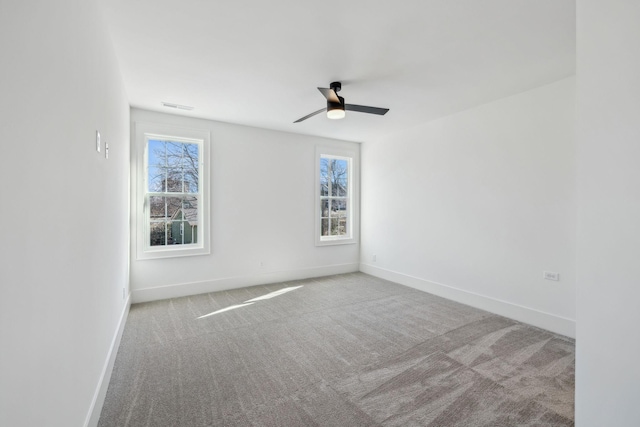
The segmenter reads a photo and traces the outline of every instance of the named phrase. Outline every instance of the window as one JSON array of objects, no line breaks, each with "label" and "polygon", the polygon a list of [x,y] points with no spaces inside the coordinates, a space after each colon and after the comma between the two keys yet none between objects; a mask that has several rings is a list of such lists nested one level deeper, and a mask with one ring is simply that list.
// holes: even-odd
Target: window
[{"label": "window", "polygon": [[147,176],[145,205],[149,232],[148,246],[152,247],[182,244],[197,244],[197,233],[199,228],[198,212],[200,161],[201,142],[194,142],[182,140],[159,138],[152,135],[146,135],[146,156]]},{"label": "window", "polygon": [[137,212],[137,254],[139,259],[206,254],[209,253],[208,231],[208,204],[206,188],[208,173],[208,164],[205,160],[209,142],[208,132],[166,127],[161,125],[137,124],[136,131],[138,179]]},{"label": "window", "polygon": [[317,202],[316,211],[316,245],[355,243],[354,222],[355,214],[353,209],[354,191],[354,153],[341,153],[335,150],[327,149],[318,149],[316,159],[316,198]]}]

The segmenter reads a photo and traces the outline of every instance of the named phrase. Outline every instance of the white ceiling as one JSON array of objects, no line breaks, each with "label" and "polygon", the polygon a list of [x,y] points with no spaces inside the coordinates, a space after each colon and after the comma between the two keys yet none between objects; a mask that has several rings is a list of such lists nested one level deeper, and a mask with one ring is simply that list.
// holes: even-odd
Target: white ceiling
[{"label": "white ceiling", "polygon": [[[194,106],[194,110],[177,114],[279,130],[356,141],[365,141],[375,136],[390,133],[506,96],[518,93],[575,74],[575,0],[413,0],[395,1],[367,0],[318,1],[296,0],[100,0],[110,29],[131,106],[172,113],[177,111],[160,106],[162,101]],[[326,87],[335,80],[343,82],[342,94],[348,103],[391,108],[385,117],[347,111],[346,119],[334,121],[322,114],[295,125],[293,121],[327,104],[316,87]]]}]

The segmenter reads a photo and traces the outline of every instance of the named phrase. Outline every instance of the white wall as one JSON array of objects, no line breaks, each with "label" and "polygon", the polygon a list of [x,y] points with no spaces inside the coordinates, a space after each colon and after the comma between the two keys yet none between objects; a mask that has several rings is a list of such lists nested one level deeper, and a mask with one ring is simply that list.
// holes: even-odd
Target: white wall
[{"label": "white wall", "polygon": [[[86,0],[0,2],[0,94],[0,142],[1,146],[0,189],[0,221],[3,225],[0,276],[0,426],[82,426],[90,414],[119,324],[127,305],[122,296],[128,285],[128,162],[129,155],[128,105],[110,41],[94,1]],[[111,146],[109,161],[95,151],[95,130],[100,130]]]},{"label": "white wall", "polygon": [[640,2],[620,0],[607,1],[577,0],[577,17],[578,204],[577,313],[576,420],[579,427],[600,426],[632,427],[640,425],[640,280],[640,27]]},{"label": "white wall", "polygon": [[[362,217],[361,270],[571,336],[575,328],[575,230],[574,99],[575,81],[573,77],[362,144]],[[559,282],[542,280],[543,270],[561,273]]]},{"label": "white wall", "polygon": [[[135,302],[193,294],[257,284],[297,279],[358,270],[359,244],[322,247],[315,247],[314,225],[315,145],[342,147],[348,147],[359,153],[359,144],[255,128],[142,110],[133,109],[131,113],[132,126],[135,122],[147,122],[209,130],[211,134],[211,255],[151,260],[136,260],[135,247],[131,247],[131,286]],[[132,194],[132,207],[137,203]]]}]

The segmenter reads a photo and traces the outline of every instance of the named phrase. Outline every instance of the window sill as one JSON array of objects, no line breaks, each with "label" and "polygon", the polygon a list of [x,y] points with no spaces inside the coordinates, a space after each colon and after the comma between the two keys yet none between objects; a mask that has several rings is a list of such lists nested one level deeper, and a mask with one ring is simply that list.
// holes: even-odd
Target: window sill
[{"label": "window sill", "polygon": [[355,244],[357,243],[356,239],[352,238],[332,238],[328,239],[324,239],[316,240],[316,246],[325,246],[342,245]]},{"label": "window sill", "polygon": [[164,248],[155,250],[151,249],[144,251],[138,252],[136,259],[139,260],[160,259],[181,257],[205,255],[210,255],[210,249],[202,247],[192,247],[188,248],[184,247],[180,248]]}]

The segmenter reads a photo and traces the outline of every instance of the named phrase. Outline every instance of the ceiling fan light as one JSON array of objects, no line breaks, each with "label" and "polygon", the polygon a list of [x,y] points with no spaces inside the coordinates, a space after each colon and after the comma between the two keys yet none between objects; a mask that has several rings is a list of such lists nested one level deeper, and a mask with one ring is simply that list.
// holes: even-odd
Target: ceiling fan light
[{"label": "ceiling fan light", "polygon": [[339,101],[337,102],[331,99],[327,99],[327,117],[330,119],[341,119],[345,117],[345,109],[344,98],[338,97]]},{"label": "ceiling fan light", "polygon": [[337,109],[333,109],[327,110],[327,117],[330,119],[341,119],[345,117],[345,110],[340,108],[335,108]]}]

